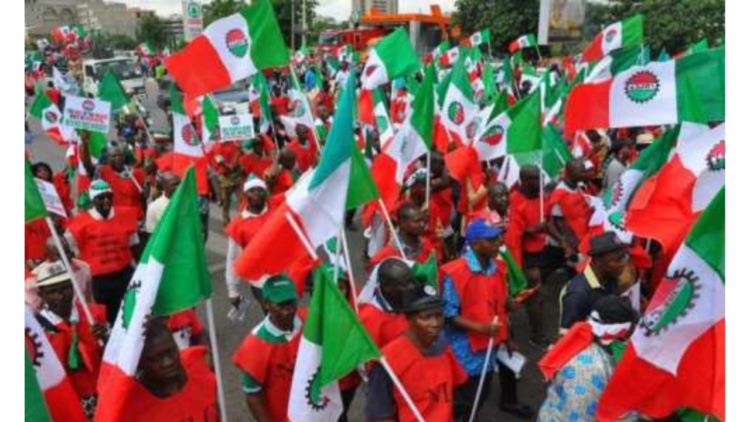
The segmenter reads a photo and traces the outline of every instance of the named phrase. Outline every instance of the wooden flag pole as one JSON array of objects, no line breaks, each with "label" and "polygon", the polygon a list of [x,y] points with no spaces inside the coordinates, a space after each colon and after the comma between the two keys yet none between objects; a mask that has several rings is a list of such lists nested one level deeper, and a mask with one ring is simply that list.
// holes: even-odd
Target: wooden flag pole
[{"label": "wooden flag pole", "polygon": [[82,307],[86,318],[90,326],[93,326],[95,322],[94,320],[86,299],[83,293],[77,276],[71,265],[58,234],[50,217],[48,215],[45,219],[53,238],[53,240],[58,251],[61,259],[65,267],[70,273],[75,295]]},{"label": "wooden flag pole", "polygon": [[208,298],[205,303],[207,320],[209,327],[209,337],[212,353],[211,352],[217,383],[217,393],[219,404],[221,419],[224,422],[228,422],[225,394],[223,386],[223,380],[219,355],[218,342],[216,336],[216,328],[214,319],[212,298]]},{"label": "wooden flag pole", "polygon": [[[481,374],[477,392],[474,401],[470,417],[469,422],[473,422],[475,418],[477,412],[482,390],[487,373],[488,366],[490,361],[495,339],[494,337],[490,338],[487,351],[483,365],[482,374]],[[498,322],[498,317],[494,316],[492,323],[494,324]]]}]

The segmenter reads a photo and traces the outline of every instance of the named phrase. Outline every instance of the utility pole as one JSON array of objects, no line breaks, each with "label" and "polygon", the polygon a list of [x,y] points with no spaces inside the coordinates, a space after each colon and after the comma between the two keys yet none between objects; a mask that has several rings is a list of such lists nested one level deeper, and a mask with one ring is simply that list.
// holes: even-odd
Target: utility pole
[{"label": "utility pole", "polygon": [[307,13],[306,0],[302,0],[302,46],[306,46],[307,18]]},{"label": "utility pole", "polygon": [[291,0],[291,30],[290,28],[291,36],[291,47],[292,51],[296,51],[295,40],[295,0]]}]

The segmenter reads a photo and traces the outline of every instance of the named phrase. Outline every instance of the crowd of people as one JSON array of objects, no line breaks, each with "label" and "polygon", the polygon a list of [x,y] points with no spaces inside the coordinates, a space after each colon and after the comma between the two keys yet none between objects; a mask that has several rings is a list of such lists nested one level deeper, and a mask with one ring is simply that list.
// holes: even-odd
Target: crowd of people
[{"label": "crowd of people", "polygon": [[[589,131],[567,142],[574,153],[558,176],[548,174],[535,164],[520,165],[517,181],[507,178],[508,156],[483,163],[481,168],[457,176],[450,154],[461,146],[449,136],[446,149],[435,148],[408,168],[398,200],[387,208],[367,205],[346,213],[347,237],[362,237],[364,248],[350,252],[360,272],[336,271],[339,290],[358,311],[359,320],[393,368],[375,362],[338,380],[345,408],[341,421],[363,413],[367,421],[471,421],[487,402],[497,402],[504,413],[542,422],[593,421],[596,406],[624,346],[666,266],[658,243],[591,227],[597,204],[644,149],[664,132],[662,126]],[[135,114],[125,112],[117,119],[116,133],[99,156],[91,156],[92,134],[82,130],[79,142],[69,144],[63,168],[35,160],[32,146],[26,151],[33,177],[52,183],[64,206],[66,216],[52,215],[53,227],[41,219],[25,225],[26,301],[45,331],[89,418],[95,419],[98,376],[110,330],[127,307],[126,295],[137,262],[185,174],[173,149],[173,104],[168,100],[159,104],[170,122],[168,133],[159,136]],[[319,162],[336,111],[335,102],[351,73],[360,74],[364,65],[345,58],[334,65],[325,56],[309,56],[294,66],[264,71],[269,86],[270,125],[262,131],[263,106],[253,97],[246,111],[253,114],[258,135],[240,142],[218,142],[204,146],[205,155],[194,161],[204,241],[208,236],[210,204],[219,207],[227,241],[225,278],[228,300],[238,315],[249,306],[259,307],[264,315],[233,354],[233,363],[241,374],[241,387],[251,416],[259,422],[287,421],[294,370],[306,317],[305,296],[310,295],[315,271],[332,269],[340,262],[306,262],[262,280],[244,280],[235,270],[234,262],[279,206],[298,180]],[[138,388],[129,398],[128,420],[219,420],[215,377],[207,360],[208,332],[195,308],[149,320],[136,377]],[[518,393],[519,371],[494,357],[500,353],[519,354],[518,329],[511,324],[510,314],[521,310],[528,321],[530,345],[546,356],[538,364],[548,383],[541,408],[535,408]],[[394,83],[383,90],[393,127],[400,128],[408,114],[411,93],[407,83]],[[369,165],[382,151],[379,128],[355,119],[355,141]],[[283,119],[295,112],[291,71],[302,82],[315,117],[315,127]],[[550,69],[556,80],[573,79],[563,61],[547,59],[530,64]],[[521,79],[520,68],[508,90],[518,102],[537,89]],[[414,268],[436,262],[436,284]],[[500,395],[492,399],[489,394],[494,372],[499,376]],[[50,99],[62,98],[54,85],[40,87]],[[364,409],[351,407],[357,390],[364,392]],[[85,313],[73,289],[78,287],[88,302]],[[199,111],[191,117],[199,134],[202,123]],[[251,295],[243,294],[249,282]]]}]

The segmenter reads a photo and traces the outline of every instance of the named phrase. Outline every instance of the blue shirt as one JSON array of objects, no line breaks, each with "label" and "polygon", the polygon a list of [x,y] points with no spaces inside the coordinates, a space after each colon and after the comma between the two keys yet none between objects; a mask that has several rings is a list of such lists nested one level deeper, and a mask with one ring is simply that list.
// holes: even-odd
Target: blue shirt
[{"label": "blue shirt", "polygon": [[316,87],[316,76],[315,72],[311,69],[309,69],[305,72],[304,76],[304,80],[305,88],[308,92]]},{"label": "blue shirt", "polygon": [[[446,336],[453,349],[454,353],[469,377],[481,375],[487,350],[472,352],[469,342],[469,338],[465,331],[453,327],[452,324],[446,324]],[[443,293],[444,305],[444,316],[449,319],[459,315],[461,311],[461,302],[452,280],[447,273],[444,278],[444,289]],[[471,272],[482,273],[485,275],[493,275],[497,270],[497,266],[493,260],[490,265],[486,270],[482,268],[477,258],[470,248],[461,259],[465,259]],[[494,350],[491,354],[491,359],[496,353],[500,345],[495,345]],[[488,371],[492,370],[494,365],[492,361],[488,366]]]}]

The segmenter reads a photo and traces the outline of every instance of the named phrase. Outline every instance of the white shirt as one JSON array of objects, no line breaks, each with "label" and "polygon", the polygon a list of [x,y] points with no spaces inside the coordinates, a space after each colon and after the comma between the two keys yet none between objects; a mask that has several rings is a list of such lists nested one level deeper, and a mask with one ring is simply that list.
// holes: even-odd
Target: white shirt
[{"label": "white shirt", "polygon": [[169,203],[169,199],[164,195],[162,195],[153,201],[148,205],[146,215],[144,227],[145,232],[152,234],[155,230],[157,225],[161,218]]}]

